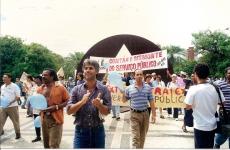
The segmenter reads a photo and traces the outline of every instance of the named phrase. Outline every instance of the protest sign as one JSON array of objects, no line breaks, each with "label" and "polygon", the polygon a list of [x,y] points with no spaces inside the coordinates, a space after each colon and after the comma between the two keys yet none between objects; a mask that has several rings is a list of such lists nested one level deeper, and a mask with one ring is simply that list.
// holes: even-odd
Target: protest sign
[{"label": "protest sign", "polygon": [[169,107],[180,108],[184,108],[185,106],[185,104],[183,102],[185,98],[184,93],[185,90],[182,88],[169,88],[157,87],[152,90],[154,97],[156,107],[160,107],[165,108]]},{"label": "protest sign", "polygon": [[111,94],[112,101],[112,105],[128,106],[129,106],[129,102],[127,100],[125,103],[121,100],[124,98],[124,93],[121,92],[118,87],[116,87],[112,85],[107,85],[108,88]]},{"label": "protest sign", "polygon": [[91,56],[90,58],[99,62],[100,68],[99,73],[106,73],[106,69],[109,72],[114,72],[112,71],[121,72],[133,72],[138,69],[145,70],[161,69],[166,68],[168,67],[167,56],[167,50],[163,50],[161,51],[157,51],[149,53],[135,55],[119,58],[98,57]]},{"label": "protest sign", "polygon": [[29,75],[25,72],[23,72],[21,76],[20,81],[24,83],[27,82],[27,75]]}]

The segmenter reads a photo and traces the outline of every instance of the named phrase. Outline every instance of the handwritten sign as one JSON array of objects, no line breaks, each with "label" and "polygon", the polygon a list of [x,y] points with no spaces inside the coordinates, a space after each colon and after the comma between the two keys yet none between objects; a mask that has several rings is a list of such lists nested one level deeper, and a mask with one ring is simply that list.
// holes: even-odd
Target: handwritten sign
[{"label": "handwritten sign", "polygon": [[166,68],[168,67],[167,56],[167,50],[163,50],[161,51],[156,51],[154,52],[141,54],[135,55],[119,58],[98,57],[91,56],[90,59],[97,60],[100,65],[99,73],[106,73],[106,71],[111,72],[115,71],[118,72],[133,72],[138,69],[145,70],[161,69]]},{"label": "handwritten sign", "polygon": [[169,107],[180,108],[184,108],[185,106],[184,102],[183,104],[185,98],[184,93],[185,90],[181,88],[167,88],[157,87],[152,90],[154,97],[156,107],[160,107],[165,108]]},{"label": "handwritten sign", "polygon": [[[157,87],[152,90],[153,98],[154,96],[155,106],[158,107],[166,108],[170,107],[179,108],[184,108],[185,106],[184,101],[185,97],[184,94],[185,90],[182,88],[169,88]],[[120,92],[119,88],[116,87],[111,85],[109,85],[107,86],[111,94],[112,100],[112,105],[129,106],[130,106],[130,101],[126,101],[124,104],[122,100],[124,96],[123,93]]]},{"label": "handwritten sign", "polygon": [[124,93],[121,93],[121,92],[118,87],[116,87],[112,85],[107,85],[108,88],[111,94],[112,101],[112,105],[128,106],[129,106],[129,102],[127,100],[125,103],[121,100],[124,98]]}]

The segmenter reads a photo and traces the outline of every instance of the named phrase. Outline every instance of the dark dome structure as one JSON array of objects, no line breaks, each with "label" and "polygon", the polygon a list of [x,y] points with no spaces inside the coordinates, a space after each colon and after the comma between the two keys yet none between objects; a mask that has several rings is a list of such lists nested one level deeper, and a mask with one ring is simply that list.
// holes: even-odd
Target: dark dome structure
[{"label": "dark dome structure", "polygon": [[[131,55],[135,55],[140,54],[152,52],[161,50],[157,45],[150,41],[144,38],[134,35],[123,34],[121,35],[117,35],[109,37],[97,43],[87,51],[87,52],[83,57],[77,68],[77,72],[82,72],[82,66],[83,62],[86,58],[90,58],[90,56],[103,57],[116,57],[123,44],[126,46],[129,51]],[[166,69],[157,69],[155,70],[146,70],[145,69],[144,74],[154,72],[161,75],[162,79],[162,80],[167,82],[169,79],[169,77],[167,77]],[[168,59],[168,69],[172,74],[173,70],[172,65],[170,61]],[[99,75],[99,80],[102,78],[100,73]]]}]

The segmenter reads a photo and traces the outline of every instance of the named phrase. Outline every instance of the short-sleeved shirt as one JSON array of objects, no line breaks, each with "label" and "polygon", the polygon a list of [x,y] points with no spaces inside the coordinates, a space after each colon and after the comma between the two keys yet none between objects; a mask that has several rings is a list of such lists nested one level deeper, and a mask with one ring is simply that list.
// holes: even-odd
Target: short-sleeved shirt
[{"label": "short-sleeved shirt", "polygon": [[157,87],[158,86],[158,82],[155,80],[153,80],[152,83],[153,87]]},{"label": "short-sleeved shirt", "polygon": [[152,89],[149,85],[143,83],[143,85],[141,89],[140,89],[135,85],[137,84],[133,84],[126,88],[125,93],[126,99],[130,100],[130,106],[132,109],[139,110],[144,110],[148,108],[148,104],[153,100]]},{"label": "short-sleeved shirt", "polygon": [[77,85],[79,85],[85,82],[84,80],[77,80],[76,86]]},{"label": "short-sleeved shirt", "polygon": [[[98,94],[101,93],[101,99],[104,106],[105,104],[108,108],[110,112],[111,108],[111,95],[109,91],[105,85],[104,85],[99,81],[96,82],[96,87],[89,97],[89,98],[88,102],[84,105],[76,112],[74,124],[75,124],[82,127],[95,127],[101,125],[102,125],[103,121],[99,116],[99,110],[92,104],[92,100],[96,98],[97,98]],[[80,101],[87,92],[87,87],[86,83],[85,83],[78,85],[73,88],[72,93],[70,100],[67,105],[69,105],[67,107]]]},{"label": "short-sleeved shirt", "polygon": [[[1,97],[3,97],[9,100],[10,102],[15,100],[16,97],[20,97],[20,89],[16,84],[11,82],[10,84],[6,86],[6,84],[2,85],[1,88]],[[16,100],[14,103],[13,103],[9,106],[7,107],[13,107],[18,106],[18,104]]]},{"label": "short-sleeved shirt", "polygon": [[177,77],[177,83],[180,88],[185,88],[185,83],[183,79],[184,78],[182,78],[178,76]]},{"label": "short-sleeved shirt", "polygon": [[230,111],[230,84],[228,83],[226,82],[228,81],[221,81],[217,82],[217,84],[218,88],[219,87],[223,94],[225,98],[225,101],[224,106],[226,110]]},{"label": "short-sleeved shirt", "polygon": [[[59,84],[60,83],[55,83],[51,89],[50,94],[49,101],[47,101],[48,107],[54,105],[62,104],[62,103],[67,101],[69,100],[69,96],[68,92],[65,87]],[[61,124],[65,123],[64,122],[64,118],[63,109],[59,109],[59,110],[52,112],[51,114],[56,121],[56,123]],[[43,86],[38,87],[37,92],[43,94],[45,86],[46,85],[41,85]],[[43,112],[42,115],[44,115]]]},{"label": "short-sleeved shirt", "polygon": [[[216,122],[215,113],[217,110],[217,106],[220,101],[219,98],[218,94],[216,90],[213,85],[209,84],[210,83],[206,83],[204,84],[200,84],[192,86],[189,89],[185,99],[184,102],[189,105],[192,105],[194,121],[194,128],[204,131],[211,131],[215,129],[216,127]],[[224,100],[223,93],[221,92],[220,91],[223,102]]]}]

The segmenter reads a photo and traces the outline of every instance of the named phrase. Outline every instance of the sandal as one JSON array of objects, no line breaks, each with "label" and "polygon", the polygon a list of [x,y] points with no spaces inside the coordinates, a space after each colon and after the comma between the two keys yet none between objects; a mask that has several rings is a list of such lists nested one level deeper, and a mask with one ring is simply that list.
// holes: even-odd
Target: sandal
[{"label": "sandal", "polygon": [[182,126],[182,128],[183,132],[187,133],[188,132],[185,126]]},{"label": "sandal", "polygon": [[164,119],[165,117],[162,115],[160,115],[160,118]]}]

